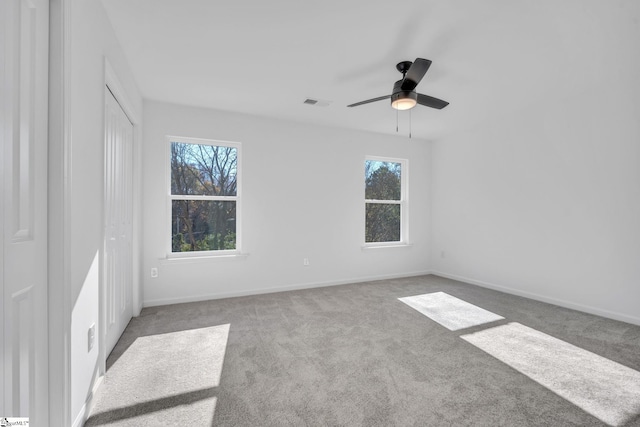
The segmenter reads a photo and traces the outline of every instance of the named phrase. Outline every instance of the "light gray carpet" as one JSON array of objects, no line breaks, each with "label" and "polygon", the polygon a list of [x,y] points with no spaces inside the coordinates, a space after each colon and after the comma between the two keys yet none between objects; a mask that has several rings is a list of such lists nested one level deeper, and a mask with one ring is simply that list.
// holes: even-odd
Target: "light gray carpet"
[{"label": "light gray carpet", "polygon": [[443,292],[436,292],[427,294],[401,298],[398,299],[413,308],[452,331],[463,329],[488,323],[504,319],[503,317],[479,307],[447,294]]},{"label": "light gray carpet", "polygon": [[[143,418],[147,425],[203,425],[202,414],[213,414],[217,401],[214,389],[219,386],[228,337],[229,325],[223,325],[137,337],[121,357],[112,363],[101,392],[106,398],[100,399],[95,406],[92,423],[101,424],[111,422],[115,425],[128,425],[136,420],[130,419],[129,415],[138,412],[146,412]],[[198,397],[184,404],[184,400],[194,396]]]},{"label": "light gray carpet", "polygon": [[625,366],[540,332],[517,323],[509,323],[460,337],[471,343],[539,383],[610,425],[619,427],[640,414],[640,373]]},{"label": "light gray carpet", "polygon": [[[493,326],[517,322],[630,368],[640,371],[640,327],[635,326],[469,285],[435,276],[417,277],[143,309],[142,315],[132,320],[107,362],[108,370],[104,385],[98,394],[96,407],[86,425],[157,426],[158,414],[170,421],[178,412],[189,426],[299,426],[334,425],[361,426],[603,426],[599,419],[460,337]],[[186,367],[179,375],[154,363],[154,356],[134,369],[147,372],[133,381],[117,368],[140,338],[198,329],[230,325],[219,385],[200,387],[201,369]],[[449,331],[397,299],[434,292],[443,292],[509,319],[458,331]],[[194,381],[194,389],[183,388],[179,394],[157,387],[155,376],[167,376],[183,384]],[[626,426],[640,426],[640,416],[634,417]],[[136,396],[149,396],[138,401]]]}]

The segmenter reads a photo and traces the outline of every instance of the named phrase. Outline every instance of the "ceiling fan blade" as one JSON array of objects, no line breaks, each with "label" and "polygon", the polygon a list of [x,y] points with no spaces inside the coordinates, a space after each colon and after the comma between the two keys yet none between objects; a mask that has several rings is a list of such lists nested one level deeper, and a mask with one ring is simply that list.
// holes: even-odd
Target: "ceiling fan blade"
[{"label": "ceiling fan blade", "polygon": [[441,109],[449,105],[449,102],[436,98],[426,95],[418,93],[417,96],[417,102],[418,104],[437,109]]},{"label": "ceiling fan blade", "polygon": [[428,70],[432,62],[433,61],[427,59],[417,58],[410,67],[405,76],[401,88],[402,90],[413,91],[418,84],[424,76]]},{"label": "ceiling fan blade", "polygon": [[367,100],[355,103],[347,106],[348,107],[353,107],[361,105],[378,101],[386,99],[388,99],[392,96],[390,95],[385,95],[387,96],[383,96]]}]

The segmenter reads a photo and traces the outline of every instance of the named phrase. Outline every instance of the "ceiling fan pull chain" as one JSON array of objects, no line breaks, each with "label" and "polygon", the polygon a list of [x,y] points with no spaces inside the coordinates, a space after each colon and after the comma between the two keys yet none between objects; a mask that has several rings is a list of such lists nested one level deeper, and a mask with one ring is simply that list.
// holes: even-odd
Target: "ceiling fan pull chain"
[{"label": "ceiling fan pull chain", "polygon": [[396,109],[396,132],[398,132],[398,111],[400,111]]},{"label": "ceiling fan pull chain", "polygon": [[412,112],[413,111],[409,110],[410,117],[409,118],[409,137],[411,140],[412,136]]}]

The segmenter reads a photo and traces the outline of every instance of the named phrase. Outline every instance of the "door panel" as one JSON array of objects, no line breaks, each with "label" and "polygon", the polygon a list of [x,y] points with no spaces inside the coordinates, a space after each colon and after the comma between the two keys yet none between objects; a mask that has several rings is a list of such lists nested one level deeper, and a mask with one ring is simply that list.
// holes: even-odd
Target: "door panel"
[{"label": "door panel", "polygon": [[1,372],[3,388],[0,401],[0,416],[29,417],[32,425],[46,426],[48,421],[47,262],[47,218],[48,42],[49,2],[45,0],[2,0],[0,4],[0,24],[3,38],[0,44],[0,63],[2,67],[0,106],[2,110],[2,127],[0,133],[2,140],[2,206],[0,210],[1,246],[0,279],[2,302],[2,331],[1,338],[3,361]]},{"label": "door panel", "polygon": [[132,317],[132,220],[133,202],[132,198],[133,182],[132,160],[133,154],[133,126],[110,91],[106,87],[105,96],[106,103],[105,110],[105,231],[104,268],[106,328],[106,355],[110,353]]}]

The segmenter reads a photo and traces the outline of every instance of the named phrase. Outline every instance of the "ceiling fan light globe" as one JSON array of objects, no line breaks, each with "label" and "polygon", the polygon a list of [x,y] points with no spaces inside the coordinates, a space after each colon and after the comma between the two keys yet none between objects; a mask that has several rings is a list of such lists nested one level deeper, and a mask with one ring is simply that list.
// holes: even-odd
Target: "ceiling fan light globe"
[{"label": "ceiling fan light globe", "polygon": [[401,110],[407,110],[412,108],[416,106],[417,102],[417,93],[414,91],[397,91],[392,95],[391,100],[391,104],[394,109]]},{"label": "ceiling fan light globe", "polygon": [[402,99],[398,99],[392,102],[392,107],[398,110],[407,110],[412,108],[416,106],[417,103],[416,100],[409,98],[404,98]]}]

